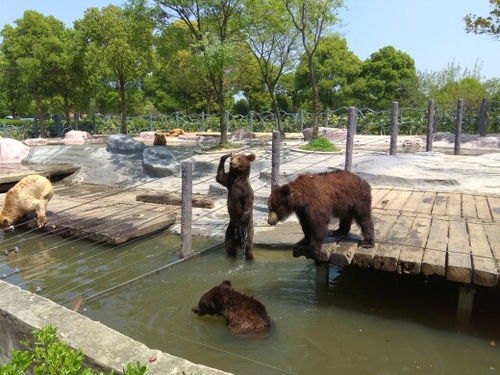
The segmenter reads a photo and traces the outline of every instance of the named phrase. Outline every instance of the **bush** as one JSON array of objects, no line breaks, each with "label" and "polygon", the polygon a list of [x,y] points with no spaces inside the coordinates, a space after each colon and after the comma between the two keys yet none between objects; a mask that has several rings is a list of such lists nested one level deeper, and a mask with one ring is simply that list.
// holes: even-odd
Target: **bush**
[{"label": "bush", "polygon": [[[5,375],[23,375],[27,373],[32,373],[35,375],[57,375],[61,374],[74,375],[94,375],[99,374],[88,368],[82,368],[82,364],[84,359],[84,353],[80,350],[74,350],[58,340],[56,336],[56,328],[49,326],[42,329],[34,331],[32,342],[25,341],[21,343],[27,349],[23,351],[12,350],[11,362],[4,365],[0,365],[0,374]],[[129,363],[124,371],[125,375],[141,375],[145,374],[147,370],[146,366],[142,365],[138,362],[133,364]],[[101,371],[100,375],[104,375]]]},{"label": "bush", "polygon": [[308,144],[305,145],[300,147],[300,149],[312,151],[324,151],[333,152],[341,150],[335,145],[330,142],[327,137],[321,136],[311,140]]}]

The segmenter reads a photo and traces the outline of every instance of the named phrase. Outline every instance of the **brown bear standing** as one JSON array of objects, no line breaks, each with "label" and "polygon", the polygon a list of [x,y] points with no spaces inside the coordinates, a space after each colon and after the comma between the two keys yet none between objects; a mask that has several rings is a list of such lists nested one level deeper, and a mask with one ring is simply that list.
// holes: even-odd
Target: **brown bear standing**
[{"label": "brown bear standing", "polygon": [[226,280],[219,285],[206,292],[200,299],[197,307],[191,310],[199,316],[206,315],[219,315],[224,317],[228,326],[232,332],[240,334],[256,334],[268,332],[271,327],[271,320],[267,313],[265,306],[259,301],[253,297],[243,293],[239,292],[232,288],[230,280]]},{"label": "brown bear standing", "polygon": [[[253,259],[253,251],[252,253],[254,231],[253,226],[253,211],[254,193],[249,181],[250,168],[251,164],[256,158],[255,154],[248,155],[236,154],[228,154],[221,157],[216,177],[216,181],[224,186],[228,188],[228,193],[227,204],[230,221],[226,231],[225,240],[225,245],[226,251],[229,256],[236,256],[238,246],[242,249],[247,260]],[[224,165],[227,158],[231,158],[230,163],[230,169],[228,173],[225,172]]]},{"label": "brown bear standing", "polygon": [[280,221],[284,220],[293,213],[297,215],[305,237],[294,246],[294,256],[305,255],[308,251],[315,259],[319,255],[324,238],[328,233],[328,224],[332,216],[340,219],[339,228],[331,234],[336,235],[345,235],[349,233],[353,218],[361,228],[363,237],[361,247],[374,247],[374,228],[371,216],[371,189],[368,183],[354,174],[342,171],[314,174],[304,174],[288,184],[273,187],[268,203],[269,214],[268,219],[269,225],[275,225]]}]

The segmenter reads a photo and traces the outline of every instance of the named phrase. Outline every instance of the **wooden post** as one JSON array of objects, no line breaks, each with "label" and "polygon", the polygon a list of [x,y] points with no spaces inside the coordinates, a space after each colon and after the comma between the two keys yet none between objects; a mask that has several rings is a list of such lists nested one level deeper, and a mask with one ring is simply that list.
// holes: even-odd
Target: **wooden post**
[{"label": "wooden post", "polygon": [[459,292],[457,308],[457,320],[462,323],[469,323],[471,319],[473,307],[474,298],[475,294],[475,289],[468,286],[459,286]]},{"label": "wooden post", "polygon": [[427,119],[427,131],[426,146],[426,150],[427,152],[432,151],[433,141],[434,123],[435,109],[434,102],[431,98],[428,102]]},{"label": "wooden post", "polygon": [[271,187],[279,185],[279,178],[280,156],[280,131],[273,131],[272,140],[272,160],[271,183]]},{"label": "wooden post", "polygon": [[356,117],[357,117],[357,107],[349,107],[348,117],[347,132],[346,142],[345,161],[345,165],[344,169],[350,172],[352,168],[352,163],[353,145],[354,137],[356,133],[357,121]]},{"label": "wooden post", "polygon": [[78,130],[79,128],[79,124],[80,116],[79,112],[76,112],[74,117],[75,121],[75,130]]},{"label": "wooden post", "polygon": [[487,119],[488,113],[488,101],[485,97],[484,99],[483,97],[480,108],[479,121],[479,131],[480,137],[485,137],[487,132],[487,123],[488,117]]},{"label": "wooden post", "polygon": [[461,134],[462,130],[463,115],[464,105],[464,99],[460,98],[457,102],[456,123],[455,134],[455,138],[454,155],[459,155],[460,153]]},{"label": "wooden post", "polygon": [[97,134],[96,121],[95,113],[93,111],[92,116],[92,125],[94,133],[95,134]]},{"label": "wooden post", "polygon": [[323,288],[327,288],[329,285],[329,276],[330,264],[325,262],[322,262],[316,265],[316,276],[315,274],[316,287],[319,289]]},{"label": "wooden post", "polygon": [[390,155],[396,155],[397,153],[397,144],[398,128],[398,124],[399,106],[398,102],[392,102],[391,109],[391,128],[390,149]]},{"label": "wooden post", "polygon": [[185,160],[182,164],[182,195],[181,218],[181,257],[184,258],[192,255],[191,241],[192,217],[192,163]]}]

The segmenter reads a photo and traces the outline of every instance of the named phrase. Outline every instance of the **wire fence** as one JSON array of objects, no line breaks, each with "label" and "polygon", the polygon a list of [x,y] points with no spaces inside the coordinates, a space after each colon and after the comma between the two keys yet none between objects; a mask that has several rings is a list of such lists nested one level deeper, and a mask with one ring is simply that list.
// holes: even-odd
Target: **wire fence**
[{"label": "wire fence", "polygon": [[[172,113],[129,116],[127,120],[128,134],[137,134],[144,131],[167,131],[177,128],[190,132],[219,131],[219,116],[215,113],[191,113],[176,112]],[[95,135],[107,135],[121,132],[121,118],[117,115],[105,115],[93,113],[67,123],[59,114],[52,115],[45,122],[48,137],[60,137],[70,130],[83,130]],[[225,113],[229,133],[242,128],[252,132],[269,132],[276,130],[277,118],[273,111],[257,112],[251,111],[247,114]],[[357,133],[367,135],[390,135],[390,109],[378,111],[367,108],[359,108]],[[427,121],[427,108],[408,108],[402,107],[399,111],[399,135],[421,135],[426,133]],[[1,119],[0,124],[0,133],[4,137],[20,139],[37,137],[39,133],[38,121],[34,119]],[[283,130],[287,133],[300,132],[312,126],[314,113],[303,110],[293,113],[281,111],[280,116]],[[319,126],[345,129],[347,126],[348,106],[334,109],[328,109],[321,113]],[[456,111],[451,108],[444,108],[437,106],[435,114],[435,132],[453,132],[455,128]],[[478,134],[481,112],[480,107],[465,105],[462,130],[464,134]],[[487,134],[500,133],[500,102],[489,102],[485,114]]]}]

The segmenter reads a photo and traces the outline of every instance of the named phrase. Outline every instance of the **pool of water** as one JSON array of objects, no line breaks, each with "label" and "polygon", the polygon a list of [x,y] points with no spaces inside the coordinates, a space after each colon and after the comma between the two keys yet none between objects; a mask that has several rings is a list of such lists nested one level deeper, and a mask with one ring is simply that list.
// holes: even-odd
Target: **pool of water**
[{"label": "pool of water", "polygon": [[[455,318],[457,286],[439,279],[428,279],[348,267],[344,269],[332,269],[330,288],[317,287],[315,283],[316,268],[312,262],[293,258],[289,250],[255,249],[255,262],[226,258],[223,248],[218,248],[193,259],[86,302],[82,313],[140,341],[151,347],[201,363],[239,374],[277,374],[284,373],[307,374],[488,374],[500,371],[500,347],[495,345],[500,339],[500,294],[498,289],[478,289],[472,324],[465,326],[458,324]],[[160,234],[117,248],[100,247],[80,241],[44,253],[31,262],[52,261],[56,262],[34,270],[22,271],[7,280],[39,293],[67,306],[76,295],[88,296],[148,271],[177,258],[178,237]],[[198,317],[190,311],[204,292],[226,279],[230,279],[236,289],[256,295],[266,306],[274,324],[271,333],[264,337],[244,337],[231,334],[221,317]],[[12,263],[18,256],[33,254],[56,245],[60,238],[37,237],[33,234],[26,237],[22,252],[8,257],[9,264],[0,266],[0,274],[22,266],[23,262]],[[194,245],[198,248],[207,245],[207,241],[197,240]],[[53,269],[53,274],[39,274]]]}]

